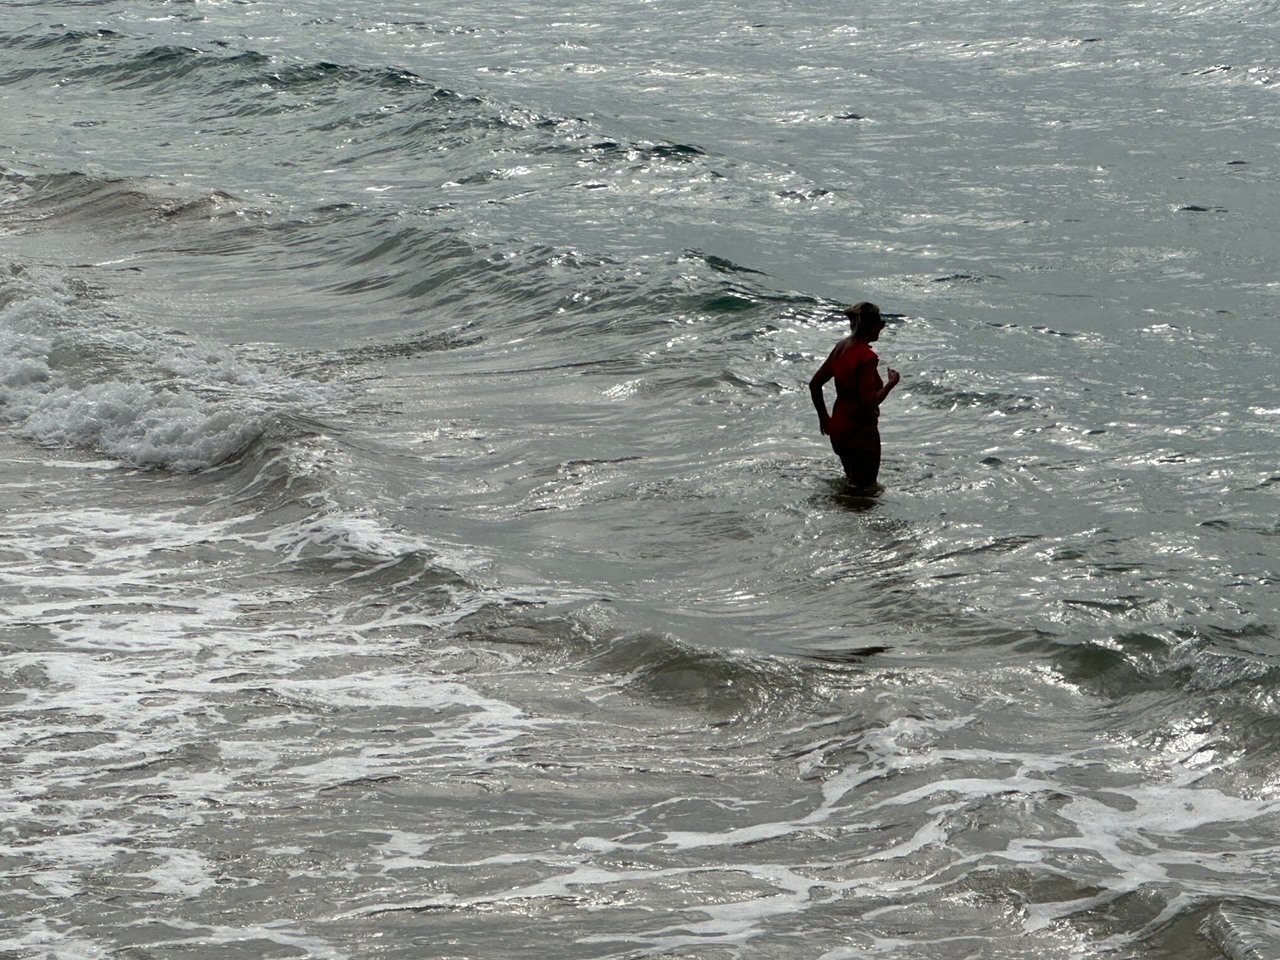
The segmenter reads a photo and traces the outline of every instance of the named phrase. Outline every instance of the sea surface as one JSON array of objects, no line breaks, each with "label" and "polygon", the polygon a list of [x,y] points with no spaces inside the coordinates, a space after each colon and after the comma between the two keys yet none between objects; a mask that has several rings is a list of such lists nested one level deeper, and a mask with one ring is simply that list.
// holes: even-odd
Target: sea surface
[{"label": "sea surface", "polygon": [[[522,0],[504,4],[438,0],[8,0],[0,3],[0,956],[7,960],[401,960],[905,960],[1135,958],[1266,960],[1280,951],[1280,1]],[[875,300],[890,320],[877,350],[903,377],[883,408],[880,490],[850,491],[818,427],[806,381],[846,329],[844,305]]]}]

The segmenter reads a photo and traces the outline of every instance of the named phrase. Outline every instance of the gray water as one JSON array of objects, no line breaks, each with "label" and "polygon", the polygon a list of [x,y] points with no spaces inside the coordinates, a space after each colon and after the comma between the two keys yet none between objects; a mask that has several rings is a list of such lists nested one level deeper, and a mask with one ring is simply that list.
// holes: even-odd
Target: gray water
[{"label": "gray water", "polygon": [[[1277,120],[1276,3],[928,4],[532,3],[498,6],[104,2],[0,4],[0,705],[0,948],[6,957],[870,958],[1280,957],[1277,600]],[[884,407],[882,490],[850,492],[818,430],[805,383],[845,328],[842,305],[876,300],[891,320],[877,348],[904,378]]]}]

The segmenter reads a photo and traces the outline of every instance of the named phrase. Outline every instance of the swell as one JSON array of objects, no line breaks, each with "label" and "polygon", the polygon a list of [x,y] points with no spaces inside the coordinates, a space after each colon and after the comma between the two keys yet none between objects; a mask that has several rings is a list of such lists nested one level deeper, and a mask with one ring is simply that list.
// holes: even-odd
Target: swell
[{"label": "swell", "polygon": [[161,88],[170,91],[187,89],[200,95],[244,88],[313,89],[352,83],[393,88],[419,81],[410,72],[391,69],[363,70],[323,61],[306,64],[290,64],[273,68],[273,59],[257,51],[223,52],[229,45],[224,41],[215,41],[216,52],[172,44],[148,46],[131,37],[109,29],[60,31],[55,27],[48,33],[11,34],[3,38],[3,46],[11,51],[40,53],[40,62],[0,75],[0,84],[14,84],[39,76],[58,76],[63,83],[93,83],[126,90]]},{"label": "swell", "polygon": [[85,130],[120,117],[179,119],[196,127],[194,133],[216,134],[252,148],[264,140],[297,148],[276,158],[285,166],[308,166],[319,160],[374,171],[399,164],[406,150],[413,150],[415,173],[433,187],[476,187],[510,180],[510,168],[492,166],[494,158],[515,157],[550,160],[560,185],[594,189],[622,173],[643,175],[670,170],[682,181],[690,176],[689,167],[704,168],[697,176],[715,179],[714,159],[696,145],[674,142],[628,141],[597,134],[585,119],[543,114],[517,104],[502,104],[477,93],[455,91],[401,67],[278,59],[253,50],[231,51],[225,41],[216,42],[219,51],[171,45],[152,46],[109,30],[10,35],[4,44],[18,55],[28,52],[32,63],[0,76],[0,84],[21,87],[54,79],[71,94],[87,94],[86,110],[92,110],[96,90],[105,94],[103,118],[83,117]]},{"label": "swell", "polygon": [[[239,317],[224,318],[193,296],[194,319],[239,341],[254,322],[281,320],[279,337],[306,339],[306,328],[341,328],[368,341],[318,363],[332,370],[381,358],[484,344],[499,335],[560,344],[580,336],[608,332],[612,362],[627,359],[641,341],[651,346],[676,324],[707,319],[726,336],[761,336],[777,309],[814,312],[819,304],[804,295],[779,295],[756,267],[694,248],[654,258],[649,240],[609,226],[637,190],[686,209],[730,191],[749,203],[761,185],[742,175],[741,165],[690,143],[632,140],[600,133],[587,119],[553,116],[448,88],[399,67],[287,60],[218,43],[201,48],[153,44],[109,31],[54,31],[10,37],[10,46],[35,64],[4,79],[19,88],[55,75],[90,110],[103,110],[84,135],[105,158],[127,144],[129,177],[9,173],[14,200],[5,218],[27,232],[49,230],[75,236],[87,259],[118,262],[156,279],[149,286],[205,285],[204,301],[234,291],[243,306]],[[147,172],[149,157],[124,139],[131,128],[144,139],[161,130],[188,131],[160,151],[166,169],[181,168],[216,185],[184,196]],[[577,211],[596,219],[618,251],[605,256],[555,236],[553,220],[582,220]],[[202,166],[213,152],[236,152],[243,145],[235,177]],[[534,367],[559,364],[551,350],[522,354]]]},{"label": "swell", "polygon": [[1186,769],[1197,771],[1203,782],[1248,795],[1272,779],[1275,739],[1280,733],[1280,659],[1273,625],[1256,624],[1247,629],[1200,627],[1117,631],[1099,642],[1064,645],[1059,641],[1043,643],[1040,648],[1063,679],[1104,706],[1100,716],[1106,730],[1128,730],[1141,751],[1174,756]]},{"label": "swell", "polygon": [[606,601],[590,600],[567,608],[549,609],[524,604],[490,603],[460,619],[448,633],[454,639],[486,647],[495,646],[518,650],[524,664],[582,674],[600,685],[600,691],[686,714],[697,723],[719,725],[760,723],[767,726],[787,717],[823,709],[833,690],[843,689],[874,666],[873,650],[828,663],[804,658],[757,655],[743,650],[706,648],[671,634],[636,628]]},{"label": "swell", "polygon": [[0,167],[0,180],[8,193],[9,207],[4,212],[3,221],[17,231],[64,227],[69,230],[91,230],[121,240],[121,230],[140,236],[149,228],[153,229],[186,218],[198,220],[216,220],[224,216],[241,216],[248,212],[246,205],[225,192],[217,191],[195,196],[157,189],[157,185],[142,180],[94,176],[75,171],[50,174],[38,174]]},{"label": "swell", "polygon": [[[185,196],[146,179],[96,177],[78,173],[43,175],[9,169],[2,180],[12,198],[3,219],[28,236],[47,233],[53,241],[73,233],[85,256],[105,258],[89,277],[101,293],[114,299],[121,261],[138,276],[136,291],[149,299],[157,285],[187,287],[186,316],[166,321],[187,325],[250,324],[260,304],[264,317],[286,316],[293,326],[272,331],[285,336],[304,323],[345,330],[351,342],[325,351],[299,350],[284,360],[298,374],[328,379],[352,375],[354,367],[449,350],[482,349],[495,338],[531,338],[520,354],[521,369],[573,367],[581,352],[563,348],[580,337],[592,336],[591,364],[623,363],[632,371],[646,366],[643,357],[672,336],[697,330],[699,347],[723,350],[727,365],[743,341],[766,338],[788,322],[809,323],[830,307],[807,295],[778,293],[758,271],[694,249],[664,261],[639,263],[536,242],[477,243],[464,237],[457,219],[447,212],[419,213],[331,203],[285,217],[220,190]],[[704,353],[664,357],[664,378],[704,380],[695,370],[678,373],[685,361],[703,367]],[[242,315],[227,317],[211,288],[239,289]],[[742,379],[727,369],[711,386]],[[213,302],[203,317],[196,311],[204,298]]]}]

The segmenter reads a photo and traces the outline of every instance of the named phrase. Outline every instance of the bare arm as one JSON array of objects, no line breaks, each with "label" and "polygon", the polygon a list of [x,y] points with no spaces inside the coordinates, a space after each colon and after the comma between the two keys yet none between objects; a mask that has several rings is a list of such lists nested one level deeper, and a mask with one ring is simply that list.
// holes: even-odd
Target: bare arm
[{"label": "bare arm", "polygon": [[874,363],[868,362],[862,366],[858,372],[859,397],[865,406],[878,407],[884,401],[892,390],[900,382],[900,374],[891,368],[887,369],[888,377],[887,381],[882,382],[878,374]]},{"label": "bare arm", "polygon": [[830,419],[823,391],[824,384],[833,377],[831,361],[829,357],[809,381],[809,387],[813,404],[818,414],[821,432],[826,436],[829,432],[829,423]]},{"label": "bare arm", "polygon": [[882,402],[897,385],[901,378],[899,372],[892,368],[887,368],[888,378],[878,402]]}]

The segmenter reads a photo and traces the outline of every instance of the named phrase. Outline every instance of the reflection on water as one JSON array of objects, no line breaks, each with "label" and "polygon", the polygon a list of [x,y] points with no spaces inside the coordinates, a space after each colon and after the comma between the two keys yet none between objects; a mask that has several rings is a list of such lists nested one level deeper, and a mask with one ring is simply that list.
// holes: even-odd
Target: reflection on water
[{"label": "reflection on water", "polygon": [[[258,5],[207,6],[196,19],[166,20],[125,1],[59,12],[59,25],[0,10],[8,155],[0,174],[0,510],[6,837],[5,950],[25,956],[256,954],[563,957],[1244,957],[1276,954],[1276,398],[1270,169],[1259,74],[1274,45],[1246,10],[1151,5],[1089,9],[1038,4],[1013,33],[1005,8],[961,1],[936,23],[902,16],[901,4],[764,9],[748,23],[737,3],[704,3],[695,30],[677,6],[510,11],[444,3],[421,15],[317,2],[306,18]],[[814,422],[805,384],[861,298],[895,311],[877,352],[905,376],[884,410],[882,486],[851,490]]]}]

